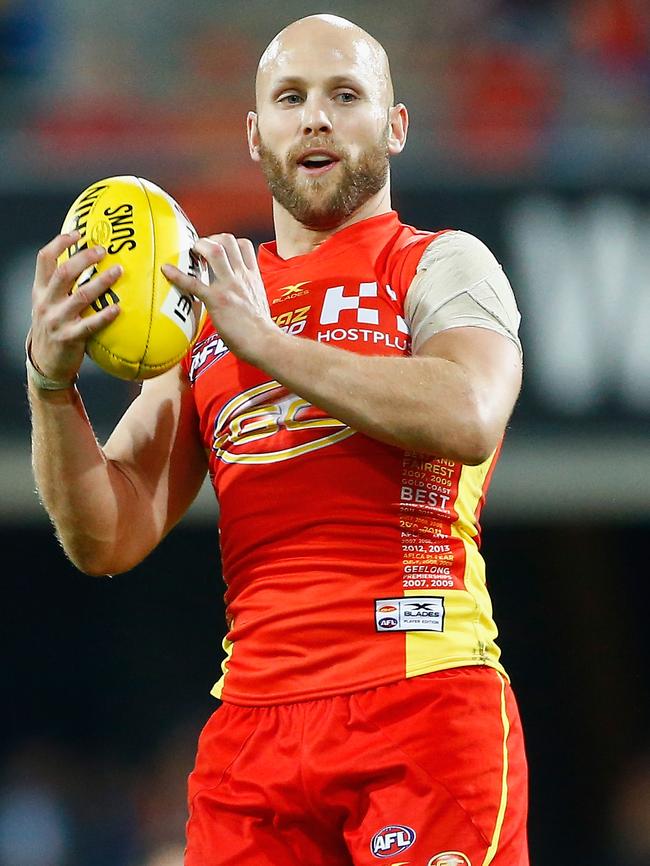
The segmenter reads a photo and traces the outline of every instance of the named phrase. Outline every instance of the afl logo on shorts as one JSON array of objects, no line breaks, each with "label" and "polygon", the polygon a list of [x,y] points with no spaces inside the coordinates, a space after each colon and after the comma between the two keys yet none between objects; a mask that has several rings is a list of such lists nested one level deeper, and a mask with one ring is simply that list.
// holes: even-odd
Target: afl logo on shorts
[{"label": "afl logo on shorts", "polygon": [[448,851],[437,854],[429,860],[427,866],[471,866],[471,862],[465,855],[460,852],[454,851]]},{"label": "afl logo on shorts", "polygon": [[396,856],[400,854],[412,846],[416,838],[416,833],[412,828],[402,825],[389,825],[376,833],[373,837],[370,845],[373,856],[380,858],[388,858]]}]

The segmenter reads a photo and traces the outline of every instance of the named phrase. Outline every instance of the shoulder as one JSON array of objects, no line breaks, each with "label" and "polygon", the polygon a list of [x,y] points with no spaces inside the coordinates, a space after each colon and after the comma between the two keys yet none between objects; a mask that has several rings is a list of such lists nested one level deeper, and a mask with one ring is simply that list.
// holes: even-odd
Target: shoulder
[{"label": "shoulder", "polygon": [[468,278],[475,274],[477,280],[482,279],[491,272],[502,268],[495,256],[485,243],[475,236],[462,230],[449,230],[436,236],[427,244],[423,246],[416,271],[433,269],[443,272],[452,270],[460,277]]},{"label": "shoulder", "polygon": [[463,327],[483,328],[503,334],[521,350],[518,334],[520,316],[513,290],[499,262],[489,248],[480,240],[467,232],[454,230],[436,237],[423,249],[405,298],[405,317],[411,329],[413,350],[417,351],[433,334]]},{"label": "shoulder", "polygon": [[391,238],[380,258],[384,265],[387,280],[396,291],[403,298],[416,273],[424,252],[440,238],[453,230],[445,229],[437,231],[425,231],[406,224],[400,223],[398,229]]}]

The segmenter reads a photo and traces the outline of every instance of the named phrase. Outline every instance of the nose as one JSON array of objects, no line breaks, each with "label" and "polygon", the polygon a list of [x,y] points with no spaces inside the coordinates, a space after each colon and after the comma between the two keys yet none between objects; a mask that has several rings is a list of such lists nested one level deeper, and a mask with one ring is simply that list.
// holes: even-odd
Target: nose
[{"label": "nose", "polygon": [[332,123],[329,115],[326,109],[326,102],[320,98],[311,96],[304,101],[302,123],[304,136],[312,136],[331,133],[332,129]]}]

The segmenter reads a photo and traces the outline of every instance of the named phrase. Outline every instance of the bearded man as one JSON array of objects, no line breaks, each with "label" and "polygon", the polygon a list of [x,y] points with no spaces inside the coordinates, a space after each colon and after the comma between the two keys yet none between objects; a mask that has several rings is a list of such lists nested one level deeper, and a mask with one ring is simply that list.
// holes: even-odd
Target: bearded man
[{"label": "bearded man", "polygon": [[[380,860],[436,866],[526,866],[526,764],[517,706],[500,660],[480,545],[479,512],[521,381],[519,317],[510,285],[496,259],[479,240],[461,231],[424,232],[403,224],[391,208],[389,162],[406,144],[408,110],[395,101],[386,51],[369,34],[342,18],[319,14],[294,22],[273,39],[260,60],[256,83],[256,110],[248,115],[248,146],[272,190],[275,239],[255,252],[250,241],[219,233],[199,240],[194,250],[209,262],[214,277],[208,286],[165,265],[167,279],[203,300],[209,317],[185,363],[145,385],[103,447],[96,442],[74,382],[88,336],[120,314],[117,304],[82,320],[79,296],[68,294],[75,278],[106,253],[101,249],[80,251],[58,268],[55,260],[78,236],[58,236],[38,254],[28,374],[34,433],[34,467],[41,495],[71,561],[94,575],[126,571],[141,561],[185,513],[208,470],[220,505],[220,540],[228,619],[223,675],[213,690],[221,702],[202,734],[189,788],[187,866],[367,866]],[[85,304],[93,301],[120,277],[110,271],[85,285]]]}]

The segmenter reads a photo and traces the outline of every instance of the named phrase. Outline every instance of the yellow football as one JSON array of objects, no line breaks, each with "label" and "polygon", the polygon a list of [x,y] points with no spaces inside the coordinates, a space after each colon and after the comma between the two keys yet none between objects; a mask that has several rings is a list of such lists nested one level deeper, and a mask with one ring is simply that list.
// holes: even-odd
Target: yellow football
[{"label": "yellow football", "polygon": [[150,181],[132,176],[119,176],[97,181],[83,191],[73,203],[63,223],[62,232],[77,230],[82,234],[79,241],[62,255],[60,262],[87,246],[103,245],[107,252],[101,262],[86,270],[76,282],[73,291],[97,274],[115,265],[121,265],[124,271],[115,284],[81,315],[91,316],[110,304],[119,303],[121,311],[117,319],[88,340],[87,353],[105,371],[122,379],[135,380],[151,378],[168,370],[183,358],[197,335],[204,315],[202,304],[191,295],[184,294],[169,282],[160,271],[160,266],[167,262],[206,282],[208,266],[190,250],[197,239],[197,233],[182,209],[171,196]]}]

